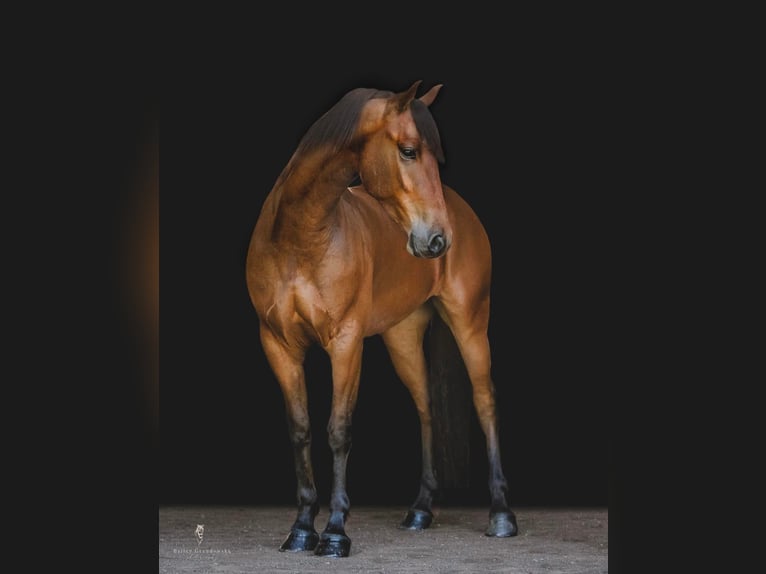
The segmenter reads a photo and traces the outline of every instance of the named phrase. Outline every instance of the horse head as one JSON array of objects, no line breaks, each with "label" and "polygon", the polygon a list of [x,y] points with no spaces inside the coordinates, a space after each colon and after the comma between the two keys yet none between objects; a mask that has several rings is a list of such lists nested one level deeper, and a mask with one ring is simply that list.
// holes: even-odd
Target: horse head
[{"label": "horse head", "polygon": [[433,258],[443,255],[452,243],[452,230],[444,198],[439,166],[444,160],[438,129],[429,109],[442,85],[438,84],[416,99],[416,93],[421,81],[416,81],[407,90],[381,98],[373,98],[363,107],[359,125],[361,139],[359,176],[367,192],[378,200],[390,215],[407,233],[407,251],[416,257]]}]

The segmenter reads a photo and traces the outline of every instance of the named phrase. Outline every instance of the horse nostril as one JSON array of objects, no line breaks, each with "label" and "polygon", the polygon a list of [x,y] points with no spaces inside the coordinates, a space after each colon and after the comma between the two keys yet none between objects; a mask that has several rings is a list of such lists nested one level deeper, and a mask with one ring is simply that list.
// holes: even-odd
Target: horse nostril
[{"label": "horse nostril", "polygon": [[429,241],[428,245],[428,249],[431,255],[431,256],[435,257],[439,255],[443,252],[446,245],[446,242],[442,234],[437,233],[432,236]]}]

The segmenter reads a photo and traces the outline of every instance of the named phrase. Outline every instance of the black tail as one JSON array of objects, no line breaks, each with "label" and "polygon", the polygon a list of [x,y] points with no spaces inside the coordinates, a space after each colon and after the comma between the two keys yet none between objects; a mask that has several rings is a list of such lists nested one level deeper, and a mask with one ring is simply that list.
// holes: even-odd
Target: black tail
[{"label": "black tail", "polygon": [[430,325],[428,340],[429,360],[429,385],[434,442],[433,446],[435,475],[441,489],[462,488],[469,488],[471,414],[473,407],[472,392],[469,378],[456,343],[450,329],[435,312]]}]

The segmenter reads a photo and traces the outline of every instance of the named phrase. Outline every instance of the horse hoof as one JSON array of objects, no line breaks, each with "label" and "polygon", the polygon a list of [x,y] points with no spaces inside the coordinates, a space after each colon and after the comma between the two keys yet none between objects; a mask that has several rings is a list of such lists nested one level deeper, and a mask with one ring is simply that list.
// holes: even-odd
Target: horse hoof
[{"label": "horse hoof", "polygon": [[316,547],[315,552],[316,555],[328,557],[347,557],[350,552],[351,541],[349,537],[343,534],[337,533],[323,533],[320,538],[319,543]]},{"label": "horse hoof", "polygon": [[283,552],[285,551],[294,552],[314,550],[319,541],[319,536],[315,530],[292,529],[287,537],[280,547],[279,550]]},{"label": "horse hoof", "polygon": [[515,515],[509,511],[507,512],[498,512],[491,514],[489,525],[485,533],[486,536],[495,537],[506,537],[517,536],[518,530]]},{"label": "horse hoof", "polygon": [[429,527],[433,518],[433,514],[427,511],[416,509],[410,509],[405,518],[400,525],[400,528],[411,530],[423,530]]}]

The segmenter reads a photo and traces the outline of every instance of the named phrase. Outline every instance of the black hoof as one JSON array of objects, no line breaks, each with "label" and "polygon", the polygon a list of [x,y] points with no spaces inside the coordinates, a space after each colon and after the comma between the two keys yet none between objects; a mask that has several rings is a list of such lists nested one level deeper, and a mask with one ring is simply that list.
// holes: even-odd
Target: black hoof
[{"label": "black hoof", "polygon": [[416,509],[410,509],[405,518],[400,525],[400,528],[412,530],[422,530],[429,527],[433,518],[433,514],[427,511]]},{"label": "black hoof", "polygon": [[509,511],[507,512],[498,512],[491,514],[488,528],[485,532],[486,536],[495,537],[506,537],[517,536],[518,530],[515,515]]},{"label": "black hoof", "polygon": [[296,552],[303,551],[314,550],[319,541],[319,536],[315,530],[309,530],[297,529],[293,528],[278,550],[283,551]]},{"label": "black hoof", "polygon": [[315,552],[316,555],[330,557],[347,557],[350,552],[351,540],[346,535],[337,533],[323,533],[320,538],[319,543],[316,547]]}]

